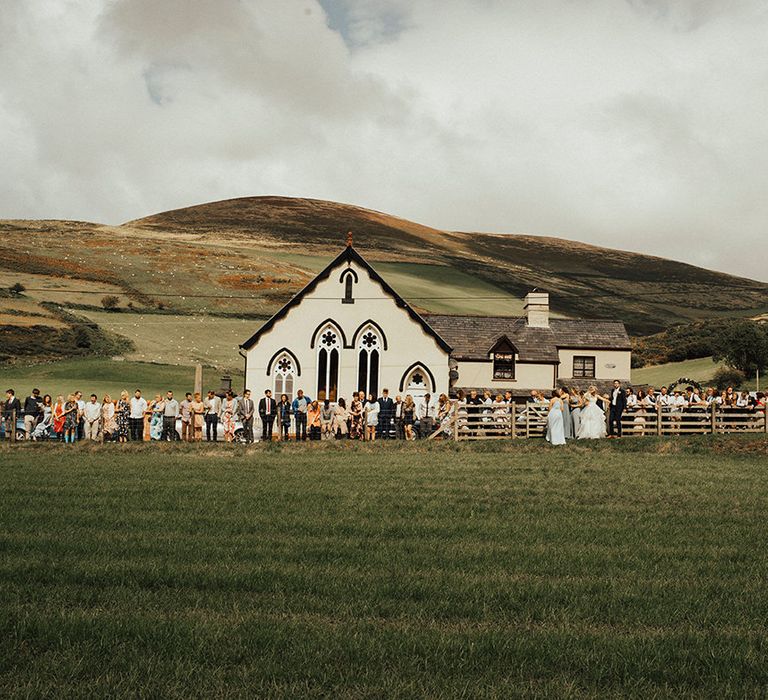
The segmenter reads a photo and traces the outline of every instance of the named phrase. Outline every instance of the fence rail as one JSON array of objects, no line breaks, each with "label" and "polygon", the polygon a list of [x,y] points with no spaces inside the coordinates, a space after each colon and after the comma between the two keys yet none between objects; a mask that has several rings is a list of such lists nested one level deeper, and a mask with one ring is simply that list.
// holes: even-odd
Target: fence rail
[{"label": "fence rail", "polygon": [[[764,407],[746,408],[719,407],[714,406],[681,410],[670,407],[647,408],[625,411],[621,420],[622,434],[629,437],[658,435],[663,436],[710,434],[768,433],[768,423]],[[546,435],[548,406],[542,403],[474,405],[455,402],[452,417],[435,434],[442,432],[456,440],[520,439],[541,438]],[[608,423],[608,413],[606,409],[606,428]],[[448,424],[451,430],[445,429]]]}]

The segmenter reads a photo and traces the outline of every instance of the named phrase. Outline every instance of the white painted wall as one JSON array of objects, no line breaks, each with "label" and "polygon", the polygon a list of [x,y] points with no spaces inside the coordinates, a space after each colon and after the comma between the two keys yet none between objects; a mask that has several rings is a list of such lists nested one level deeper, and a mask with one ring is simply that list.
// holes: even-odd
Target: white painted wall
[{"label": "white painted wall", "polygon": [[507,379],[499,380],[493,380],[493,364],[490,358],[487,362],[473,361],[474,362],[459,361],[457,368],[459,375],[456,385],[463,387],[480,387],[484,388],[499,387],[499,389],[512,388],[516,390],[539,389],[553,388],[555,379],[554,364],[543,364],[517,363],[515,369],[516,379],[512,381]]},{"label": "white painted wall", "polygon": [[559,354],[560,364],[558,372],[559,377],[569,378],[573,376],[573,356],[595,356],[595,379],[602,380],[609,380],[618,379],[625,381],[630,380],[631,358],[631,350],[590,350],[586,349],[574,350],[568,350],[560,349]]},{"label": "white painted wall", "polygon": [[[290,348],[301,364],[301,376],[295,379],[294,392],[300,388],[313,399],[317,397],[317,343],[314,349],[310,348],[312,335],[318,325],[329,318],[337,322],[352,347],[341,349],[338,396],[348,400],[357,387],[358,361],[358,338],[352,338],[356,330],[365,321],[372,318],[381,327],[388,340],[388,350],[381,350],[379,389],[388,388],[392,396],[397,394],[402,375],[409,366],[417,362],[424,363],[434,375],[437,393],[448,391],[448,354],[393,299],[385,293],[380,284],[371,278],[365,269],[353,262],[350,266],[345,263],[332,271],[329,278],[322,281],[266,333],[258,341],[247,353],[247,370],[246,383],[258,401],[266,388],[274,389],[274,373],[267,378],[267,364],[276,351],[284,347]],[[344,284],[339,281],[340,276],[349,266],[358,274],[358,282],[353,286],[354,304],[343,304]]]}]

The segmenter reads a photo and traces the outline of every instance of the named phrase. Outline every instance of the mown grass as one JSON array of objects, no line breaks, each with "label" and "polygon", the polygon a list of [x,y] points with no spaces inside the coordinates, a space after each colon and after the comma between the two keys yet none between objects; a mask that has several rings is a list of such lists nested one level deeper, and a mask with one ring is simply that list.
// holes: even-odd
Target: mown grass
[{"label": "mown grass", "polygon": [[248,448],[175,445],[54,448],[34,444],[0,449],[0,692],[7,697],[71,696],[256,697],[402,697],[761,696],[768,682],[766,510],[765,441],[710,439],[673,443],[650,439],[552,449],[539,442],[460,445],[295,445]]}]

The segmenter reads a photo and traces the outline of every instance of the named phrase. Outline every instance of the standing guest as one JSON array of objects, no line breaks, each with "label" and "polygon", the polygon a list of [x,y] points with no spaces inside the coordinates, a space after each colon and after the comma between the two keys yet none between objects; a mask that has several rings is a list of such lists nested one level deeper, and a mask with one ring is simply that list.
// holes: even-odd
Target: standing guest
[{"label": "standing guest", "polygon": [[53,429],[56,436],[57,440],[61,441],[63,439],[65,422],[66,418],[65,415],[65,403],[62,395],[58,395],[53,410]]},{"label": "standing guest", "polygon": [[492,405],[493,412],[492,417],[494,432],[498,435],[503,435],[509,432],[511,419],[509,407],[502,394],[497,394]]},{"label": "standing guest", "polygon": [[417,406],[417,414],[419,421],[419,434],[421,438],[425,438],[433,433],[436,415],[436,408],[432,403],[430,394],[427,392]]},{"label": "standing guest", "polygon": [[626,410],[633,410],[637,408],[638,400],[633,388],[627,387],[625,392],[626,396]]},{"label": "standing guest", "polygon": [[361,400],[359,394],[355,392],[352,396],[349,409],[349,439],[360,440],[364,439],[363,411],[364,401]]},{"label": "standing guest", "polygon": [[622,437],[622,416],[626,406],[626,395],[619,380],[614,380],[613,385],[613,389],[610,395],[608,437]]},{"label": "standing guest", "polygon": [[548,409],[546,439],[553,446],[566,444],[564,428],[563,401],[558,390],[553,390]]},{"label": "standing guest", "polygon": [[271,390],[267,389],[264,393],[264,397],[259,401],[258,410],[262,425],[262,441],[272,442],[273,426],[277,413],[277,405],[272,395]]},{"label": "standing guest", "polygon": [[345,439],[349,432],[349,424],[350,414],[346,406],[345,398],[339,398],[336,406],[334,410],[332,430],[337,439]]},{"label": "standing guest", "polygon": [[160,439],[167,441],[176,441],[179,437],[176,428],[176,422],[179,415],[179,403],[174,397],[173,392],[169,390],[166,395],[164,403],[163,424],[163,432]]},{"label": "standing guest", "polygon": [[404,405],[401,395],[397,395],[394,402],[393,409],[393,420],[396,439],[403,440],[405,436],[404,427],[403,409]]},{"label": "standing guest", "polygon": [[117,424],[115,418],[115,406],[109,394],[105,394],[102,401],[101,419],[103,440],[108,441],[112,440],[117,430]]},{"label": "standing guest", "polygon": [[470,430],[470,434],[475,435],[477,434],[479,426],[479,420],[481,413],[481,408],[483,404],[483,400],[475,389],[472,389],[469,396],[466,401],[467,424]]},{"label": "standing guest", "polygon": [[221,415],[225,442],[233,442],[236,426],[237,401],[232,391],[227,391],[221,409]]},{"label": "standing guest", "polygon": [[577,437],[579,433],[581,413],[583,406],[583,392],[574,387],[571,389],[568,401],[570,410],[573,436]]},{"label": "standing guest", "polygon": [[320,439],[321,433],[320,415],[321,411],[318,401],[316,400],[311,402],[307,409],[307,419],[309,435],[310,440],[315,441]]},{"label": "standing guest", "polygon": [[136,389],[133,396],[130,400],[130,439],[133,441],[142,441],[144,432],[144,421],[148,406],[147,401],[143,398],[140,390]]},{"label": "standing guest", "polygon": [[333,423],[334,409],[331,405],[330,400],[326,398],[323,402],[320,411],[320,417],[321,439],[326,440],[330,440],[333,436]]},{"label": "standing guest", "polygon": [[373,394],[369,394],[368,399],[364,406],[363,410],[365,418],[366,432],[366,440],[371,441],[375,441],[377,436],[381,406],[380,402],[376,400]]},{"label": "standing guest", "polygon": [[32,440],[40,440],[49,439],[51,436],[53,412],[52,400],[50,394],[45,394],[41,402],[42,417],[36,425],[31,437]]},{"label": "standing guest", "polygon": [[205,406],[201,398],[200,392],[195,392],[190,407],[190,412],[192,428],[192,439],[196,442],[201,442],[205,415]]},{"label": "standing guest", "polygon": [[443,393],[438,397],[437,412],[437,420],[442,430],[443,435],[448,436],[450,432],[450,424],[453,408],[453,407],[447,395]]},{"label": "standing guest", "polygon": [[[117,425],[116,435],[119,442],[123,443],[128,441],[129,431],[132,425],[130,417],[132,409],[127,390],[123,390],[117,403],[115,409],[116,427]],[[141,420],[140,427],[143,422],[143,414]]]},{"label": "standing guest", "polygon": [[10,440],[16,429],[15,420],[21,416],[21,404],[19,400],[15,395],[15,391],[9,388],[6,392],[6,400],[3,405],[3,418],[5,426],[5,438]]},{"label": "standing guest", "polygon": [[404,439],[410,441],[415,439],[413,428],[416,408],[415,403],[411,395],[407,394],[402,409],[402,420],[404,431]]},{"label": "standing guest", "polygon": [[218,424],[222,403],[220,398],[212,391],[208,391],[206,400],[204,402],[205,414],[206,436],[206,441],[216,441],[218,433]]},{"label": "standing guest", "polygon": [[390,439],[391,437],[394,409],[394,402],[389,396],[388,389],[384,388],[382,392],[382,396],[378,398],[379,408],[377,428],[379,436],[383,439]]},{"label": "standing guest", "polygon": [[179,408],[181,419],[181,440],[187,442],[191,442],[193,438],[192,435],[192,429],[191,412],[190,408],[192,401],[192,393],[187,392],[184,399],[179,404]]},{"label": "standing guest", "polygon": [[26,439],[29,440],[37,424],[42,418],[42,402],[40,398],[40,389],[34,388],[30,396],[25,399],[23,408],[25,432]]},{"label": "standing guest", "polygon": [[160,394],[156,394],[154,398],[148,405],[148,412],[150,413],[149,432],[149,436],[150,440],[161,440],[163,435],[163,428],[165,404]]},{"label": "standing guest", "polygon": [[277,414],[280,425],[280,439],[288,442],[290,429],[292,410],[292,405],[286,394],[282,394],[277,407]]},{"label": "standing guest", "polygon": [[77,435],[80,417],[77,401],[74,394],[69,394],[64,407],[65,424],[64,422],[64,437],[65,443],[74,444],[77,439]]},{"label": "standing guest", "polygon": [[78,423],[76,439],[79,441],[84,439],[85,435],[85,422],[84,413],[85,403],[82,392],[78,390],[73,394],[78,407]]},{"label": "standing guest", "polygon": [[253,430],[253,425],[255,410],[254,402],[251,398],[251,391],[245,388],[242,400],[238,402],[237,412],[242,424],[246,444],[247,443],[252,443],[254,439]]},{"label": "standing guest", "polygon": [[97,441],[101,438],[100,428],[101,420],[101,411],[102,407],[97,398],[97,394],[91,394],[88,401],[85,405],[83,411],[84,435],[84,440]]},{"label": "standing guest", "polygon": [[303,390],[299,389],[296,397],[292,403],[292,409],[295,419],[295,437],[297,441],[303,441],[307,439],[307,414],[308,408],[311,402],[309,397],[305,396]]}]

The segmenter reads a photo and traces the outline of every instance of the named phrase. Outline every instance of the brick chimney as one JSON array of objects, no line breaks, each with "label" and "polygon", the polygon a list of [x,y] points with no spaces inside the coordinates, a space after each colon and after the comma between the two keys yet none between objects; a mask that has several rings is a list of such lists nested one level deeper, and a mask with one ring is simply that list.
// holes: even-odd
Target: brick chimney
[{"label": "brick chimney", "polygon": [[549,296],[547,292],[542,292],[534,290],[527,294],[525,298],[525,306],[526,322],[529,327],[545,328],[549,328]]}]

